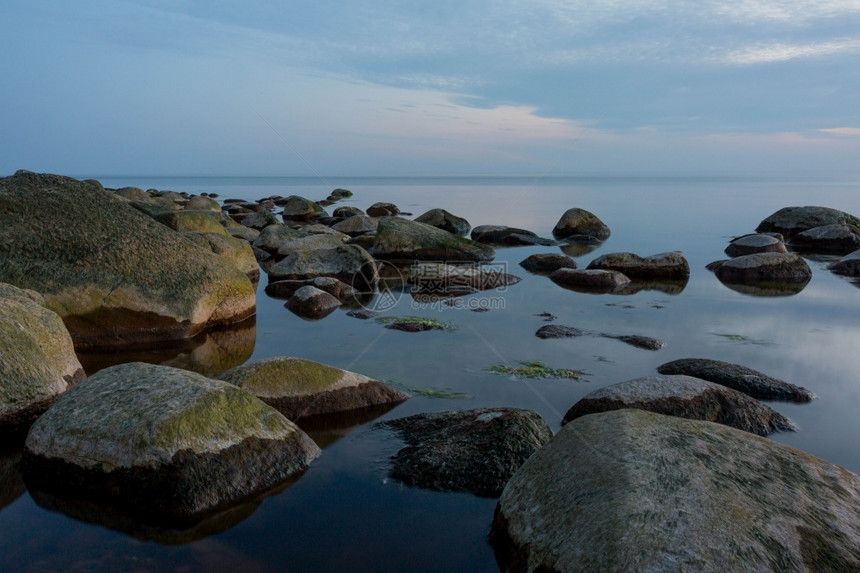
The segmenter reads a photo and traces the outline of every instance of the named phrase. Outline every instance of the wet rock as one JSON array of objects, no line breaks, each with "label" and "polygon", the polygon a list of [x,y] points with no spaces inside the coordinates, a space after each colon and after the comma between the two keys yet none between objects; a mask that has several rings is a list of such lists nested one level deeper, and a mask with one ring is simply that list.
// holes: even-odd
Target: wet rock
[{"label": "wet rock", "polygon": [[795,235],[788,244],[793,250],[806,252],[847,254],[860,249],[860,230],[857,226],[842,224],[832,224],[813,228]]},{"label": "wet rock", "polygon": [[364,216],[365,214],[363,211],[356,207],[352,206],[340,206],[332,212],[333,216],[336,217],[345,219],[354,216]]},{"label": "wet rock", "polygon": [[594,336],[618,340],[635,347],[654,351],[662,349],[665,345],[665,343],[657,339],[640,335],[616,335],[593,331],[589,331],[562,325],[553,324],[541,327],[535,334],[538,338],[547,339],[580,337],[581,336]]},{"label": "wet rock", "polygon": [[788,253],[787,249],[781,238],[766,234],[754,234],[742,236],[734,240],[726,247],[725,252],[730,258],[758,253],[769,252]]},{"label": "wet rock", "polygon": [[562,425],[585,415],[627,408],[637,408],[671,416],[720,423],[759,435],[765,436],[777,431],[793,431],[797,428],[789,419],[748,395],[701,379],[683,375],[663,375],[659,374],[607,386],[588,394],[567,411],[563,419]]},{"label": "wet rock", "polygon": [[456,216],[445,210],[440,208],[436,208],[428,211],[414,219],[415,221],[429,225],[447,231],[456,235],[464,236],[469,233],[471,226],[466,219]]},{"label": "wet rock", "polygon": [[317,446],[288,419],[250,394],[230,384],[169,367],[132,362],[102,370],[70,390],[35,422],[26,440],[22,468],[28,487],[84,498],[100,499],[153,520],[195,522],[212,512],[234,504],[283,481],[303,469],[320,454]]},{"label": "wet rock", "polygon": [[366,209],[366,214],[371,217],[382,217],[395,216],[400,214],[400,209],[395,205],[391,203],[381,202],[377,202]]},{"label": "wet rock", "polygon": [[226,228],[221,222],[220,211],[216,213],[212,211],[187,211],[186,210],[165,212],[155,216],[155,220],[177,231],[182,232],[196,231],[216,233],[223,235],[228,235]]},{"label": "wet rock", "polygon": [[860,227],[860,219],[848,213],[832,208],[813,206],[802,207],[794,206],[781,209],[763,220],[756,229],[757,233],[768,232],[775,232],[780,233],[789,240],[798,234],[813,228],[834,224],[846,224]]},{"label": "wet rock", "polygon": [[241,239],[249,243],[253,243],[259,236],[260,232],[255,229],[243,226],[227,228],[228,233],[235,238]]},{"label": "wet rock", "polygon": [[289,299],[286,304],[286,308],[300,317],[313,320],[317,320],[329,315],[342,304],[337,298],[330,294],[311,285],[306,285],[297,289]]},{"label": "wet rock", "polygon": [[298,289],[304,286],[312,286],[317,288],[330,294],[342,302],[344,302],[354,298],[358,293],[353,287],[337,279],[330,277],[318,277],[313,279],[299,280],[286,280],[269,283],[265,288],[265,292],[268,296],[285,300],[290,298]]},{"label": "wet rock", "polygon": [[277,218],[271,211],[265,209],[261,209],[242,218],[241,224],[247,227],[255,230],[262,231],[271,226],[281,226],[281,222]]},{"label": "wet rock", "polygon": [[185,210],[211,211],[220,212],[221,208],[220,204],[216,201],[210,198],[199,195],[197,195],[190,198],[184,207]]},{"label": "wet rock", "polygon": [[555,244],[555,241],[541,238],[533,232],[527,230],[498,225],[482,225],[472,229],[471,236],[472,240],[487,244],[515,246],[520,245],[541,245],[546,246]]},{"label": "wet rock", "polygon": [[373,249],[374,256],[381,259],[413,261],[420,261],[424,260],[435,261],[475,262],[490,261],[495,257],[495,252],[491,247],[461,237],[425,224],[400,218],[389,217],[380,220]]},{"label": "wet rock", "polygon": [[770,400],[778,400],[798,402],[809,402],[815,398],[815,394],[805,388],[777,379],[755,370],[739,365],[716,360],[695,358],[686,358],[665,363],[657,368],[658,372],[669,375],[686,375],[702,379],[731,388],[757,399]]},{"label": "wet rock", "polygon": [[282,217],[285,222],[297,221],[306,221],[326,216],[325,210],[315,202],[300,196],[293,195],[288,197],[279,204],[283,207]]},{"label": "wet rock", "polygon": [[393,457],[389,476],[409,485],[441,491],[466,491],[481,496],[499,496],[513,473],[535,452],[551,439],[552,433],[543,418],[535,412],[510,408],[490,408],[454,412],[426,413],[384,422],[382,426],[398,430],[407,445]]},{"label": "wet rock", "polygon": [[276,408],[290,419],[299,420],[310,417],[342,412],[386,404],[395,404],[407,400],[411,395],[365,376],[305,359],[290,357],[276,357],[241,366],[225,373],[220,379],[236,385]]},{"label": "wet rock", "polygon": [[845,469],[785,445],[720,424],[670,417],[633,408],[581,417],[568,424],[512,476],[498,503],[490,537],[502,569],[514,571],[642,571],[691,570],[707,572],[770,570],[857,570],[860,566],[860,477]]},{"label": "wet rock", "polygon": [[857,250],[828,265],[828,269],[832,271],[833,273],[853,277],[860,276],[860,250]]},{"label": "wet rock", "polygon": [[46,307],[42,296],[34,291],[22,289],[0,282],[0,434],[19,428],[25,428],[49,407],[62,393],[85,377],[84,372],[74,350],[71,338],[60,317]]},{"label": "wet rock", "polygon": [[376,263],[367,251],[357,245],[342,245],[331,249],[320,249],[309,251],[297,251],[270,267],[268,275],[270,283],[281,280],[302,280],[320,277],[332,277],[342,281],[360,290],[365,290],[378,282],[379,278]]},{"label": "wet rock", "polygon": [[357,215],[353,215],[332,226],[332,229],[353,237],[375,232],[378,226],[378,219],[367,216],[360,213]]},{"label": "wet rock", "polygon": [[233,263],[236,267],[253,281],[259,280],[260,268],[250,244],[246,241],[217,233],[205,232],[186,232],[182,235],[193,241],[201,247],[209,250],[215,254]]},{"label": "wet rock", "polygon": [[593,238],[600,241],[604,241],[609,238],[611,233],[609,228],[595,215],[583,209],[577,208],[571,208],[563,214],[553,230],[553,236],[558,239],[567,238],[573,236],[583,236],[583,238]]},{"label": "wet rock", "polygon": [[609,270],[589,270],[562,268],[551,273],[549,277],[552,281],[561,286],[578,292],[597,293],[612,293],[620,290],[630,283],[630,279],[621,272]]},{"label": "wet rock", "polygon": [[741,256],[730,260],[722,261],[717,261],[708,265],[709,270],[713,271],[721,282],[741,284],[763,282],[792,283],[807,283],[811,278],[812,272],[805,260],[801,257],[793,253],[785,253],[767,252]]},{"label": "wet rock", "polygon": [[276,253],[277,257],[282,258],[300,252],[328,249],[335,249],[344,245],[344,240],[347,235],[337,234],[311,234],[291,240],[281,242]]},{"label": "wet rock", "polygon": [[213,253],[194,248],[188,239],[137,211],[130,204],[99,187],[61,176],[20,172],[0,180],[0,261],[0,281],[42,292],[47,307],[61,315],[78,349],[144,343],[158,343],[191,337],[211,327],[240,322],[255,313],[255,296],[253,284],[235,265]]},{"label": "wet rock", "polygon": [[252,244],[253,247],[275,254],[282,244],[296,240],[306,236],[301,232],[278,223],[275,225],[269,225],[262,229],[258,237]]},{"label": "wet rock", "polygon": [[602,334],[601,336],[621,341],[629,345],[642,349],[654,351],[660,350],[665,347],[665,343],[661,340],[640,335],[620,335]]},{"label": "wet rock", "polygon": [[564,268],[577,269],[576,263],[573,259],[566,255],[553,253],[543,253],[541,254],[535,254],[531,255],[519,263],[520,266],[531,272],[539,274],[549,274],[558,269]]},{"label": "wet rock", "polygon": [[416,263],[409,267],[409,282],[412,286],[412,293],[437,294],[460,294],[463,287],[469,287],[469,293],[474,292],[504,287],[520,282],[520,278],[504,272],[504,268],[485,267],[477,265],[451,265],[440,263]]},{"label": "wet rock", "polygon": [[543,326],[536,331],[536,337],[544,339],[567,338],[590,335],[590,332],[572,327],[561,325],[552,324]]},{"label": "wet rock", "polygon": [[331,192],[330,196],[338,200],[353,197],[353,192],[349,190],[341,188],[336,188]]},{"label": "wet rock", "polygon": [[144,190],[137,187],[128,186],[116,190],[115,193],[122,198],[132,201],[144,201],[149,199],[149,195]]},{"label": "wet rock", "polygon": [[595,259],[588,265],[588,269],[614,270],[622,273],[631,279],[648,280],[662,279],[677,280],[686,280],[690,275],[690,270],[688,262],[680,252],[674,251],[645,257],[641,257],[632,253],[626,252],[606,254]]}]

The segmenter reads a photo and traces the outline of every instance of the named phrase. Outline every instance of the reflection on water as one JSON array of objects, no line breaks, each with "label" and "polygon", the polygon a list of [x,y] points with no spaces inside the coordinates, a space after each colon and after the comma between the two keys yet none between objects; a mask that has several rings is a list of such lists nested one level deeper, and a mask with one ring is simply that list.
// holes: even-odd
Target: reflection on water
[{"label": "reflection on water", "polygon": [[581,257],[586,255],[594,251],[600,247],[602,243],[588,242],[572,242],[559,246],[560,250],[565,254],[574,258]]},{"label": "reflection on water", "polygon": [[244,363],[254,352],[256,341],[256,315],[238,324],[203,333],[194,338],[174,343],[168,348],[115,350],[90,352],[79,352],[78,357],[87,375],[92,375],[98,371],[113,365],[137,361],[174,367],[192,371],[211,377],[216,377],[228,370]]},{"label": "reflection on water", "polygon": [[795,295],[803,291],[809,282],[797,283],[765,282],[755,282],[742,284],[719,281],[725,286],[735,291],[745,295],[760,297],[782,297]]},{"label": "reflection on water", "polygon": [[332,414],[319,415],[302,418],[296,420],[297,425],[310,436],[321,449],[326,448],[357,429],[381,416],[396,407],[399,404],[388,403]]},{"label": "reflection on water", "polygon": [[643,280],[633,279],[630,283],[620,290],[615,293],[621,295],[632,295],[644,291],[658,291],[670,295],[678,295],[682,293],[690,279],[678,280],[661,279],[657,280]]},{"label": "reflection on water", "polygon": [[22,454],[21,447],[10,446],[0,446],[0,511],[20,497],[27,490],[21,474],[21,470],[20,466]]}]

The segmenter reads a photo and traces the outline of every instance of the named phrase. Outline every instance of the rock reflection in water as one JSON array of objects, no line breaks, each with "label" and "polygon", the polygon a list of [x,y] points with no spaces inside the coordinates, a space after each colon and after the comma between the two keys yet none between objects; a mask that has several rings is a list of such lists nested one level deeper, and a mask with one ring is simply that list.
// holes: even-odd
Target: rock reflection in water
[{"label": "rock reflection in water", "polygon": [[613,294],[624,295],[632,295],[643,291],[654,290],[662,292],[669,295],[677,295],[681,294],[688,284],[689,279],[681,280],[639,280],[633,279],[629,284]]},{"label": "rock reflection in water", "polygon": [[0,510],[1,510],[15,501],[27,490],[21,474],[20,465],[22,454],[21,446],[15,447],[11,445],[4,445],[0,444]]},{"label": "rock reflection in water", "polygon": [[809,281],[801,283],[760,282],[743,284],[735,283],[729,283],[720,281],[723,285],[732,290],[740,293],[746,295],[758,297],[784,297],[796,295],[802,291],[807,285]]},{"label": "rock reflection in water", "polygon": [[294,422],[309,435],[320,448],[324,449],[357,429],[381,416],[400,404],[398,403],[389,403],[332,414],[311,416],[298,419]]},{"label": "rock reflection in water", "polygon": [[165,365],[192,371],[211,377],[216,377],[229,369],[240,365],[247,361],[254,352],[256,341],[256,316],[231,327],[209,331],[189,340],[177,341],[168,348],[126,349],[89,352],[79,352],[78,357],[85,371],[89,375],[113,365],[131,362],[142,362]]}]

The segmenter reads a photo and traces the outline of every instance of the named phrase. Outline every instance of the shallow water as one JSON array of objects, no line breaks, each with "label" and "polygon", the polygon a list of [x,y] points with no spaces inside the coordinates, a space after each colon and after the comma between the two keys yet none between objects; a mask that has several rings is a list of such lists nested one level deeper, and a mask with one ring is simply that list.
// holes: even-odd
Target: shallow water
[{"label": "shallow water", "polygon": [[[340,310],[317,323],[298,319],[259,287],[257,320],[231,332],[216,333],[179,349],[131,355],[87,357],[90,370],[121,360],[153,360],[215,374],[245,361],[283,355],[310,358],[410,388],[452,398],[417,395],[377,419],[393,418],[419,412],[512,405],[537,410],[556,431],[566,410],[584,394],[609,384],[655,373],[657,365],[682,357],[712,358],[742,364],[809,388],[820,397],[808,405],[769,403],[798,423],[800,431],[771,437],[860,473],[860,417],[856,416],[860,395],[853,353],[860,348],[859,285],[826,271],[827,258],[807,259],[815,276],[796,296],[755,297],[726,288],[704,266],[720,258],[730,237],[752,232],[761,220],[784,205],[824,205],[860,214],[860,179],[791,179],[738,177],[442,178],[150,178],[98,178],[108,187],[132,185],[250,199],[295,194],[322,200],[334,186],[352,189],[355,197],[339,203],[365,208],[376,201],[389,201],[416,215],[440,206],[476,224],[499,224],[527,228],[547,238],[561,213],[574,206],[596,213],[613,231],[610,239],[591,252],[575,257],[581,267],[605,252],[630,251],[643,255],[681,249],[691,264],[692,276],[680,294],[648,289],[626,296],[583,294],[559,288],[545,277],[527,273],[517,264],[534,252],[558,252],[558,247],[499,247],[496,261],[524,280],[507,288],[464,297],[460,309],[440,304],[418,304],[406,292],[386,314],[429,316],[455,324],[456,330],[409,333],[389,330],[373,320],[358,320]],[[0,569],[10,571],[77,570],[205,570],[209,571],[338,570],[497,570],[491,547],[485,542],[496,501],[465,494],[440,493],[405,487],[386,478],[386,461],[401,445],[391,434],[367,424],[312,434],[324,447],[324,453],[297,482],[192,534],[146,530],[112,520],[106,511],[81,512],[74,504],[37,504],[15,478],[16,450],[0,455],[0,504]],[[554,323],[613,334],[638,334],[663,339],[667,347],[656,352],[634,348],[614,339],[590,337],[544,341],[533,335],[545,323],[538,313],[556,314]],[[521,380],[488,372],[489,366],[539,360],[553,367],[585,370],[584,380]],[[471,312],[470,305],[491,308],[486,312]]]}]

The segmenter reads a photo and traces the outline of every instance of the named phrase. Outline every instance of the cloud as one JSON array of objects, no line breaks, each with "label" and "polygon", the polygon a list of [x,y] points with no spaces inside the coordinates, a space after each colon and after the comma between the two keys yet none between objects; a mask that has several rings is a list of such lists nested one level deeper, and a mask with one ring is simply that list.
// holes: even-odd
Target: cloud
[{"label": "cloud", "polygon": [[839,127],[837,128],[828,128],[820,129],[817,131],[829,134],[840,136],[860,136],[860,128],[848,127]]},{"label": "cloud", "polygon": [[762,44],[751,46],[725,54],[714,59],[718,63],[742,65],[749,65],[782,62],[793,60],[841,54],[860,53],[860,39],[852,38],[843,38],[832,41],[798,44],[778,43]]}]

